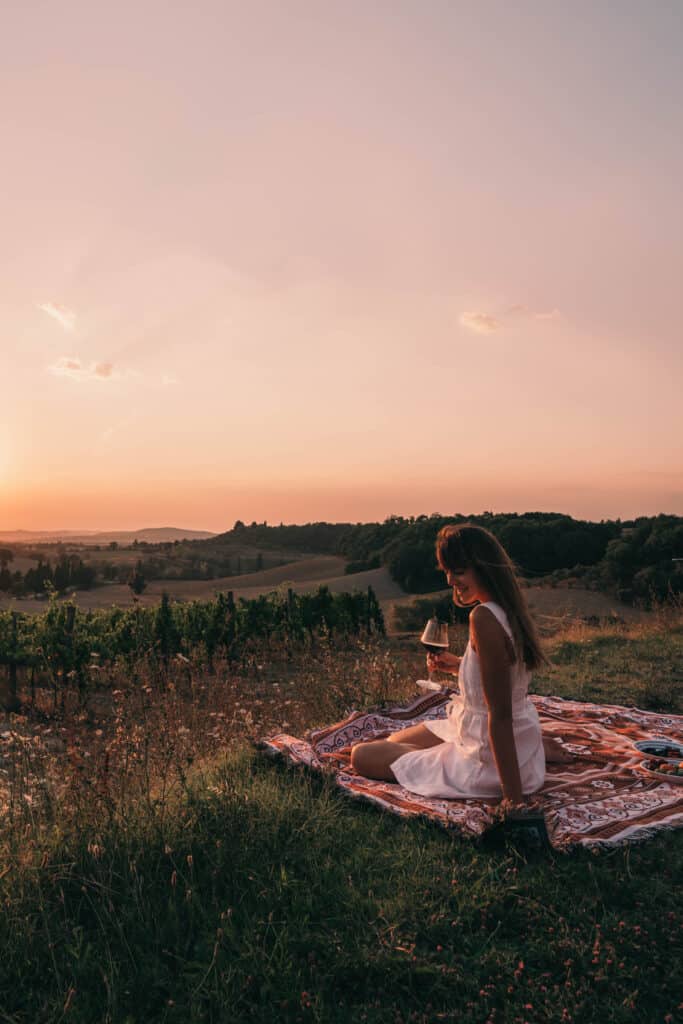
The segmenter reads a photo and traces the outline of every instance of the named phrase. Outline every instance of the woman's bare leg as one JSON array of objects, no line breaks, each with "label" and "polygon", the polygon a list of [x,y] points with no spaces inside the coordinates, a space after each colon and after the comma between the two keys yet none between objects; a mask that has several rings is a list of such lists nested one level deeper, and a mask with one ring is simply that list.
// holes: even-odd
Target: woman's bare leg
[{"label": "woman's bare leg", "polygon": [[379,780],[393,782],[397,781],[391,769],[391,764],[404,754],[419,749],[414,745],[392,742],[385,740],[363,741],[352,748],[351,755],[351,765],[356,772],[364,777]]},{"label": "woman's bare leg", "polygon": [[392,733],[386,740],[395,743],[406,743],[421,748],[427,748],[445,742],[424,725],[417,725]]},{"label": "woman's bare leg", "polygon": [[365,777],[393,782],[397,781],[391,769],[391,764],[405,753],[434,746],[445,742],[423,725],[417,725],[394,733],[385,739],[362,742],[353,747],[351,754],[351,763],[355,771]]}]

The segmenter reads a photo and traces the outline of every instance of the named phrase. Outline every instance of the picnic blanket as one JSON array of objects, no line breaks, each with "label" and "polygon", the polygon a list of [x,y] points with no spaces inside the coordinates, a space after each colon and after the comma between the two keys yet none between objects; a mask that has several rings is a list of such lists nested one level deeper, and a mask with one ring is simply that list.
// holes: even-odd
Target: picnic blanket
[{"label": "picnic blanket", "polygon": [[[631,707],[592,704],[550,696],[532,695],[545,734],[557,736],[576,759],[568,764],[548,764],[544,787],[534,796],[545,816],[548,835],[554,848],[565,851],[578,846],[612,846],[646,839],[659,831],[683,826],[683,786],[656,778],[639,766],[644,757],[633,742],[660,736],[680,743],[683,737],[683,716],[654,713]],[[426,816],[444,827],[471,837],[480,837],[495,820],[493,813],[497,800],[424,798],[396,784],[364,778],[355,772],[350,764],[351,748],[360,741],[385,738],[393,732],[432,719],[444,717],[452,689],[416,696],[406,704],[353,712],[342,721],[308,732],[302,739],[283,733],[263,737],[256,745],[265,752],[318,771],[333,773],[339,786],[348,795],[364,799],[401,816]]]}]

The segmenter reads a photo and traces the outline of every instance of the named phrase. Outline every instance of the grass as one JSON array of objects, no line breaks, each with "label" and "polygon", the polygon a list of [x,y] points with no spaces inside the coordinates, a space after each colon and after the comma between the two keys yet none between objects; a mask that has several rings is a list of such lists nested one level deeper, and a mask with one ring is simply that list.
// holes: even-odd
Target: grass
[{"label": "grass", "polygon": [[[49,786],[45,774],[57,766],[26,737],[14,739],[14,788],[6,812],[0,885],[0,1021],[15,1024],[51,1022],[320,1022],[514,1024],[549,1022],[671,1024],[682,1015],[683,953],[683,834],[669,832],[645,844],[594,854],[540,856],[457,838],[422,820],[404,820],[344,797],[330,779],[273,761],[250,745],[274,714],[265,693],[277,684],[257,657],[240,677],[182,693],[179,680],[167,680],[163,703],[156,700],[155,683],[118,694],[112,720],[82,725],[105,732],[87,760],[71,744]],[[572,630],[549,641],[555,667],[537,676],[535,690],[600,701],[634,703],[645,694],[674,710],[683,634],[681,621],[625,630]],[[385,648],[378,641],[342,651],[324,644],[297,667],[293,686],[280,674],[294,731],[338,717],[349,707],[408,696],[422,658],[406,645]],[[237,714],[234,705],[249,686],[253,694],[246,714]]]},{"label": "grass", "polygon": [[619,627],[573,627],[556,636],[548,645],[553,666],[534,675],[534,689],[536,693],[553,694],[587,701],[630,705],[653,711],[683,713],[683,630],[679,613],[674,617],[662,616],[650,623]]}]

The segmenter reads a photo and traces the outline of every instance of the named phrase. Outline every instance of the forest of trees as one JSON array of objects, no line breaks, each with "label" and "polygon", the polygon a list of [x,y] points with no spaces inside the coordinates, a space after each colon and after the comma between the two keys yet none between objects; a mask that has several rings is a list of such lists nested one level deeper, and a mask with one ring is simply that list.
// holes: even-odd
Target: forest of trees
[{"label": "forest of trees", "polygon": [[[314,523],[299,525],[236,522],[232,530],[205,540],[158,543],[135,542],[131,547],[143,579],[212,579],[258,571],[304,555],[332,554],[346,558],[348,574],[386,565],[393,578],[409,593],[427,593],[444,587],[444,578],[434,559],[435,538],[440,528],[447,523],[474,522],[491,530],[502,542],[524,578],[555,583],[570,578],[628,601],[646,603],[682,593],[683,581],[683,545],[683,517],[663,515],[629,521],[583,521],[558,513],[531,512],[522,514],[390,517],[381,523],[349,524]],[[129,583],[133,563],[114,559],[118,544],[108,545],[113,555],[98,552],[87,560],[58,548],[55,565],[39,556],[38,565],[24,573],[10,571],[14,551],[0,548],[0,590],[17,596],[54,589],[61,592],[109,581]]]},{"label": "forest of trees", "polygon": [[607,591],[625,601],[647,603],[683,593],[683,562],[674,561],[683,557],[683,517],[662,515],[629,521],[605,520],[598,523],[574,519],[559,513],[530,512],[521,514],[484,514],[473,516],[446,516],[390,517],[382,523],[356,524],[317,523],[298,526],[236,523],[233,530],[209,541],[194,542],[201,545],[226,543],[236,535],[259,547],[342,555],[349,560],[347,572],[361,571],[384,565],[407,592],[426,593],[444,587],[443,573],[437,568],[434,553],[436,534],[448,523],[471,522],[484,526],[498,537],[525,578],[556,582],[573,577],[588,586]]},{"label": "forest of trees", "polygon": [[9,567],[14,558],[14,553],[9,549],[0,549],[0,591],[17,595],[45,592],[52,589],[62,593],[69,589],[86,589],[92,586],[96,578],[96,571],[94,567],[85,563],[80,556],[73,554],[61,554],[53,567],[49,559],[45,561],[39,558],[37,567],[28,569],[23,575],[19,570],[12,572]]},{"label": "forest of trees", "polygon": [[[139,571],[146,580],[206,580],[256,572],[283,563],[282,557],[267,560],[261,551],[252,555],[223,553],[220,549],[206,557],[181,545],[137,543],[126,549],[115,543],[109,546],[112,551],[131,552],[130,559],[116,561],[100,554],[99,549],[86,549],[86,562],[79,554],[62,552],[60,544],[54,561],[42,551],[23,551],[24,558],[36,557],[38,565],[23,572],[10,570],[15,551],[0,548],[0,592],[17,597],[48,593],[53,589],[60,594],[76,589],[88,589],[98,584],[109,583],[129,584],[132,573]],[[135,559],[135,553],[143,556]]]}]

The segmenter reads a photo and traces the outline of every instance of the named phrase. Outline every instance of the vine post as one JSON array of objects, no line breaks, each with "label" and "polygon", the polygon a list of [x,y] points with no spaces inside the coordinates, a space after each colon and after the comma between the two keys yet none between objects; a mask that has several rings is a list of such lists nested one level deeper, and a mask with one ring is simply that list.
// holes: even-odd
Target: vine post
[{"label": "vine post", "polygon": [[20,704],[18,697],[17,686],[17,668],[19,659],[18,646],[18,620],[19,616],[16,611],[12,611],[11,615],[10,638],[10,649],[7,656],[8,676],[8,688],[7,697],[5,702],[5,709],[9,712],[14,712],[19,710]]}]

